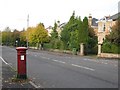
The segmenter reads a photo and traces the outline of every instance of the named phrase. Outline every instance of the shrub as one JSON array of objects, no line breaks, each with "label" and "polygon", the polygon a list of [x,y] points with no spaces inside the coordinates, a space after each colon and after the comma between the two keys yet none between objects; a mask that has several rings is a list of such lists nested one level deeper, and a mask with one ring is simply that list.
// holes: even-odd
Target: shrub
[{"label": "shrub", "polygon": [[107,41],[103,43],[102,48],[102,52],[107,53],[112,53],[116,54],[120,53],[120,47],[118,45],[111,43]]},{"label": "shrub", "polygon": [[51,43],[44,43],[43,48],[46,49],[51,49],[52,46]]}]

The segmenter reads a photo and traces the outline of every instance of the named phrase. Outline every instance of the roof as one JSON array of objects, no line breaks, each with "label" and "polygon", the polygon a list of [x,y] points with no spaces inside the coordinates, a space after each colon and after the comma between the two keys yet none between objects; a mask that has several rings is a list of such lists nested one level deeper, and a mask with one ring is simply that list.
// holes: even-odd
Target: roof
[{"label": "roof", "polygon": [[115,20],[120,16],[120,12],[116,14],[111,16],[110,19]]},{"label": "roof", "polygon": [[58,27],[62,27],[67,23],[63,23],[58,26]]},{"label": "roof", "polygon": [[98,21],[98,19],[94,18],[92,18],[92,26],[98,26],[98,23],[95,22]]}]

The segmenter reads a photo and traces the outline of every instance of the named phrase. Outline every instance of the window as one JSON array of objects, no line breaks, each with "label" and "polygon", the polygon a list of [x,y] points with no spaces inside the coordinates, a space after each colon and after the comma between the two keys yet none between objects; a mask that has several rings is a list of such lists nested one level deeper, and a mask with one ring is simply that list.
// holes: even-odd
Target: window
[{"label": "window", "polygon": [[104,32],[106,28],[105,24],[104,23],[103,30]]}]

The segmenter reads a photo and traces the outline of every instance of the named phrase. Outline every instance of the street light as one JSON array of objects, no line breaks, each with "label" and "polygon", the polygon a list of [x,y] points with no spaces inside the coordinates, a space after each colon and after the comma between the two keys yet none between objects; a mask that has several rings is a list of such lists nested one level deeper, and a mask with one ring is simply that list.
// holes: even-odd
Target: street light
[{"label": "street light", "polygon": [[[29,26],[29,15],[28,13],[27,20],[27,30]],[[28,47],[28,35],[26,36],[27,42],[27,49]]]}]

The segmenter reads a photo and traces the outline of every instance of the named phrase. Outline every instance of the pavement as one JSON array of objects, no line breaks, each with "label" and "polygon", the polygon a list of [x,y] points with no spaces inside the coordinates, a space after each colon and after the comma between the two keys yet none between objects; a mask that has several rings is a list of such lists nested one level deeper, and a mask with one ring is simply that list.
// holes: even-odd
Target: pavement
[{"label": "pavement", "polygon": [[2,66],[2,90],[14,90],[12,89],[19,90],[17,89],[21,90],[19,89],[23,90],[34,89],[34,88],[29,82],[29,80],[20,80],[22,81],[18,80],[20,81],[15,81],[16,79],[16,71],[7,64],[6,65],[3,61]]}]

